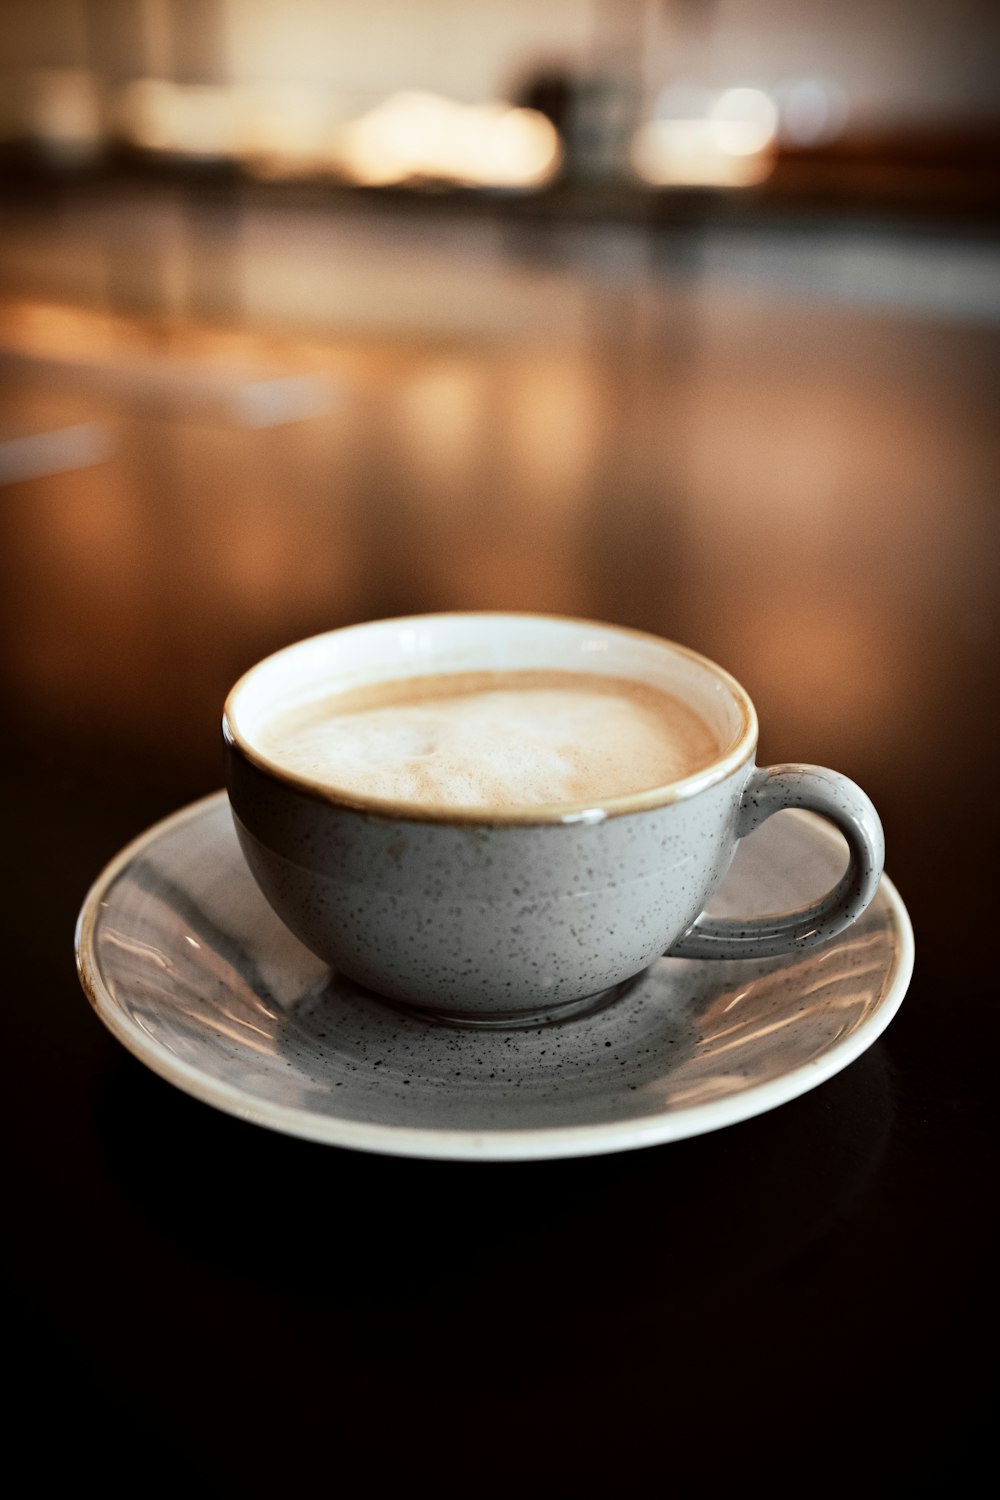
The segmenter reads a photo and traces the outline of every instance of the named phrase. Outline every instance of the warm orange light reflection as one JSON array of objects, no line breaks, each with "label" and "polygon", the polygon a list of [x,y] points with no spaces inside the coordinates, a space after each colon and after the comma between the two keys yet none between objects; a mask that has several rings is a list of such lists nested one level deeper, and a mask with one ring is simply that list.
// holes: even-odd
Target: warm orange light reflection
[{"label": "warm orange light reflection", "polygon": [[474,186],[505,188],[536,186],[550,179],[559,164],[559,138],[549,119],[535,111],[500,105],[468,106],[428,93],[405,91],[392,96],[375,109],[342,129],[334,162],[351,180],[368,185],[385,185],[423,178]]},{"label": "warm orange light reflection", "polygon": [[179,84],[161,78],[133,80],[120,91],[116,107],[117,126],[128,139],[145,150],[183,156],[237,159],[256,176],[270,178],[332,174],[363,185],[380,186],[424,180],[497,189],[521,189],[540,186],[552,178],[562,158],[558,134],[546,116],[534,110],[498,103],[466,105],[433,93],[410,90],[395,93],[361,116],[344,121],[321,93],[261,85],[255,87]]},{"label": "warm orange light reflection", "polygon": [[[6,610],[3,671],[33,712],[122,734],[130,744],[166,736],[212,744],[219,694],[250,657],[295,637],[363,616],[437,608],[524,608],[619,619],[684,639],[730,666],[752,692],[762,719],[762,758],[817,760],[848,772],[886,745],[918,739],[959,665],[946,648],[950,629],[963,631],[973,650],[993,617],[993,412],[974,384],[955,380],[955,332],[922,323],[893,324],[783,297],[698,296],[696,346],[683,343],[676,284],[634,303],[636,324],[597,325],[589,340],[534,317],[531,338],[384,337],[382,301],[368,305],[374,327],[319,337],[162,323],[25,301],[4,304],[5,412],[10,434],[108,433],[113,441],[89,467],[12,475],[3,490],[0,595]],[[248,426],[244,398],[310,392],[329,373],[335,398],[277,424]],[[502,273],[479,267],[475,297],[516,311]],[[444,303],[456,280],[450,255],[420,283]],[[555,278],[526,283],[516,294],[532,312],[559,292]],[[205,400],[205,390],[241,393],[241,403]],[[381,224],[364,244],[372,255],[384,237]],[[193,396],[160,401],[176,388]]]},{"label": "warm orange light reflection", "polygon": [[246,169],[259,178],[275,180],[322,175],[328,169],[332,126],[330,103],[320,90],[297,84],[293,86],[267,85],[244,89],[240,95],[239,132],[236,154]]},{"label": "warm orange light reflection", "polygon": [[632,165],[639,176],[651,184],[662,186],[712,186],[736,188],[751,186],[764,181],[773,169],[772,149],[778,126],[778,111],[772,99],[761,90],[736,86],[704,101],[707,107],[699,114],[670,115],[650,121],[637,132],[632,145]]},{"label": "warm orange light reflection", "polygon": [[235,154],[239,147],[241,135],[241,98],[235,91],[224,86],[201,84],[180,85],[163,79],[148,78],[134,81],[123,90],[118,102],[118,115],[125,132],[135,144],[153,151],[172,152],[191,157],[227,157]]}]

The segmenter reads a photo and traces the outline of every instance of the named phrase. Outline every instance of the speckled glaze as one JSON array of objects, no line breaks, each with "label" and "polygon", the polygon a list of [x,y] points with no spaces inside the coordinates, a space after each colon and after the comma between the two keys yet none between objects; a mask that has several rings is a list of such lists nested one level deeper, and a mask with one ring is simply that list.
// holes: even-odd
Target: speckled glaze
[{"label": "speckled glaze", "polygon": [[[665,952],[700,958],[757,957],[801,950],[831,937],[858,918],[876,893],[883,863],[882,831],[875,810],[861,789],[835,772],[809,766],[755,768],[756,716],[744,691],[723,669],[671,643],[615,627],[551,617],[477,614],[426,616],[354,627],[295,645],[251,670],[228,696],[223,724],[227,788],[239,843],[259,887],[293,934],[338,972],[391,1000],[457,1023],[516,1027],[596,1007]],[[322,683],[371,681],[397,675],[500,666],[608,671],[678,691],[713,723],[723,747],[715,764],[685,782],[583,808],[516,810],[496,816],[350,801],[269,764],[254,748],[253,729],[270,705]],[[787,807],[811,808],[833,821],[848,839],[849,866],[827,895],[810,891],[811,904],[774,918],[722,919],[703,915],[741,840],[774,812]]]},{"label": "speckled glaze", "polygon": [[[660,957],[602,1010],[561,1023],[514,1031],[459,1029],[434,1024],[414,1010],[397,1010],[330,969],[293,936],[258,890],[237,842],[225,794],[221,792],[148,829],[98,876],[81,906],[75,949],[82,986],[102,1023],[142,1063],[192,1097],[250,1123],[330,1145],[405,1156],[486,1161],[582,1156],[638,1148],[720,1129],[774,1108],[821,1084],[862,1054],[888,1025],[904,998],[913,967],[913,937],[906,910],[887,876],[864,914],[839,936],[793,955],[716,964]],[[711,904],[715,917],[796,907],[836,878],[843,852],[834,830],[807,812],[771,820],[741,845]]]}]

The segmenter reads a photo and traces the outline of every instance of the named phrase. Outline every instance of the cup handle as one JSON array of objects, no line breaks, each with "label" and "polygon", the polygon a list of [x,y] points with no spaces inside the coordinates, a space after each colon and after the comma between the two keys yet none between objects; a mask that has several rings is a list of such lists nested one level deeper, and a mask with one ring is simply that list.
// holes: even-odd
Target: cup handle
[{"label": "cup handle", "polygon": [[668,955],[689,958],[761,958],[801,951],[840,933],[863,913],[876,893],[884,866],[884,833],[878,813],[868,796],[850,779],[829,769],[801,764],[787,764],[754,770],[742,795],[737,823],[737,837],[745,837],[774,813],[787,808],[806,808],[828,818],[845,835],[849,850],[848,865],[841,879],[825,896],[808,906],[779,915],[754,918],[719,918],[703,913],[668,950]]}]

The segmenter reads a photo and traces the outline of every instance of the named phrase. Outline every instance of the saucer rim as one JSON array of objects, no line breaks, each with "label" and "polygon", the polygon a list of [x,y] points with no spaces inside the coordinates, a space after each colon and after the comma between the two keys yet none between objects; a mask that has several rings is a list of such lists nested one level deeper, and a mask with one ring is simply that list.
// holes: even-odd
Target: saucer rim
[{"label": "saucer rim", "polygon": [[[910,985],[916,955],[912,921],[895,885],[884,870],[874,900],[885,904],[893,937],[893,960],[883,997],[871,1014],[818,1058],[725,1098],[628,1120],[569,1126],[475,1130],[382,1124],[316,1114],[307,1108],[259,1100],[235,1085],[211,1077],[166,1051],[122,1009],[105,984],[94,941],[103,899],[128,866],[167,835],[228,803],[228,792],[219,789],[156,821],[121,848],[92,881],[79,909],[74,932],[74,953],[79,980],[92,1009],[115,1038],[153,1073],[202,1102],[249,1123],[312,1142],[378,1154],[442,1160],[512,1161],[563,1158],[615,1153],[699,1136],[763,1114],[812,1090],[847,1067],[874,1043],[894,1018]],[[838,840],[837,831],[815,813],[797,809],[786,811],[832,843]],[[699,966],[713,960],[686,960]]]}]

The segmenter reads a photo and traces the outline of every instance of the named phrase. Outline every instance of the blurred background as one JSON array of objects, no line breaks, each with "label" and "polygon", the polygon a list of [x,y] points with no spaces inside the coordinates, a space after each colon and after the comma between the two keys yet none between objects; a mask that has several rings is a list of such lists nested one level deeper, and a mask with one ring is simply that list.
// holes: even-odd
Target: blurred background
[{"label": "blurred background", "polygon": [[44,742],[62,763],[126,766],[115,795],[156,768],[167,780],[162,806],[219,784],[217,717],[228,684],[258,656],[297,637],[366,617],[437,609],[514,607],[594,616],[664,633],[719,658],[746,682],[762,713],[764,758],[823,760],[862,778],[891,815],[900,786],[914,790],[946,750],[949,723],[995,647],[1000,252],[997,9],[987,4],[833,0],[409,0],[6,0],[0,10],[0,677],[16,708],[11,752],[23,774]]}]

